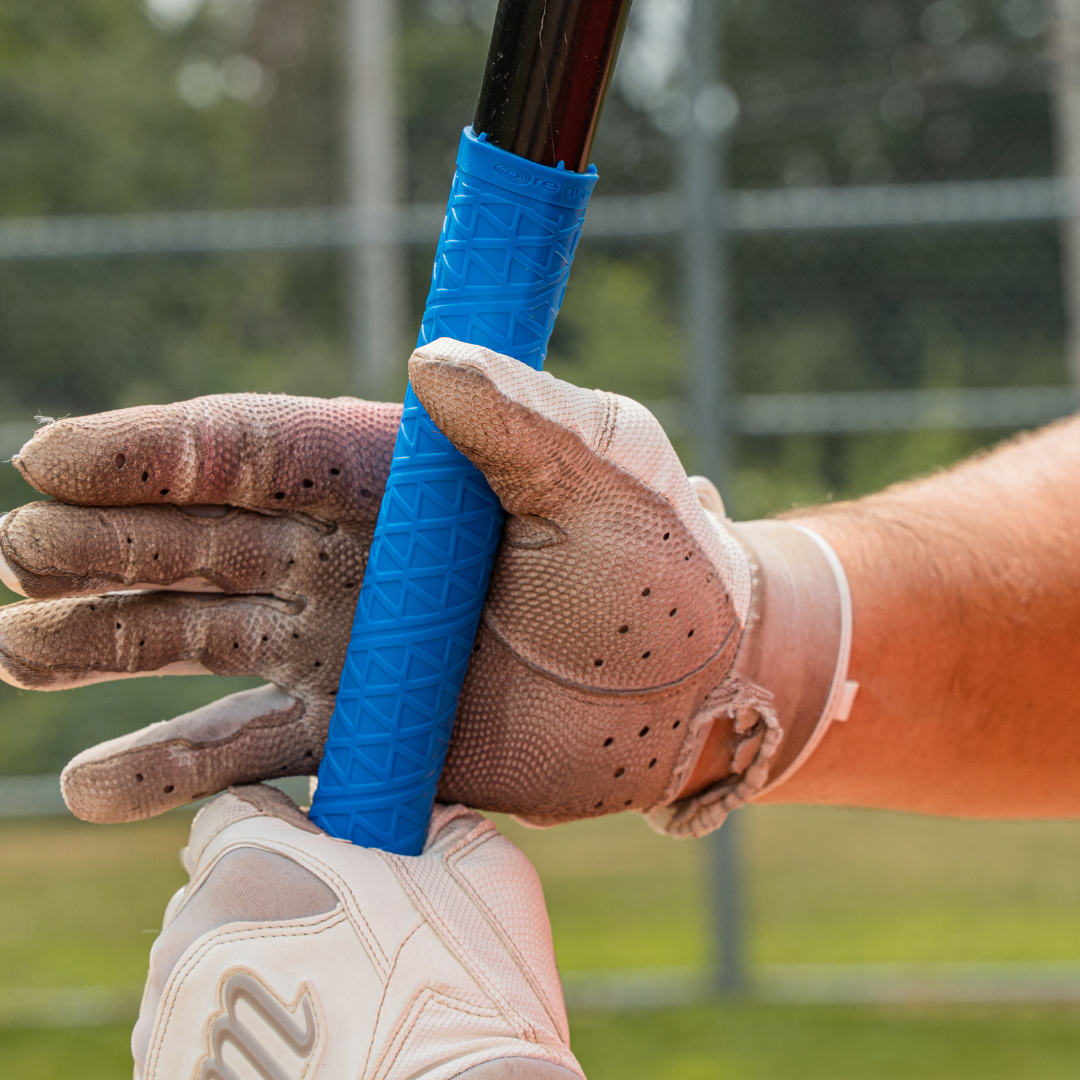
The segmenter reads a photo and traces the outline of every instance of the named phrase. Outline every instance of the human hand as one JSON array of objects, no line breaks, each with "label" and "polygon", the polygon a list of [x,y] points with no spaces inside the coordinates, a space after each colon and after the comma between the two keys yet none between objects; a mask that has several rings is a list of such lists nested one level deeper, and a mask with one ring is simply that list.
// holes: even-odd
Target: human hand
[{"label": "human hand", "polygon": [[278,1078],[405,1080],[422,1074],[428,1080],[584,1080],[569,1046],[567,1021],[540,882],[526,857],[488,821],[460,806],[436,806],[422,855],[405,857],[342,843],[321,832],[280,791],[260,785],[232,788],[199,812],[182,858],[191,882],[168,903],[162,932],[151,951],[149,976],[132,1042],[136,1080],[219,1080],[249,1073]]},{"label": "human hand", "polygon": [[727,812],[791,775],[820,740],[843,695],[852,622],[843,569],[826,543],[810,531],[778,522],[730,523],[716,488],[705,478],[689,480],[659,423],[644,407],[624,397],[576,387],[476,346],[441,339],[415,351],[409,365],[412,387],[440,429],[485,475],[508,513],[440,787],[440,799],[516,814],[537,826],[634,808],[647,814],[653,827],[679,835],[701,835],[720,824]]},{"label": "human hand", "polygon": [[[727,811],[789,773],[824,729],[846,661],[838,571],[809,533],[777,522],[732,526],[709,482],[696,481],[706,512],[655,418],[631,400],[575,387],[479,348],[441,340],[416,352],[410,368],[415,389],[440,427],[484,471],[510,513],[461,701],[439,798],[514,813],[540,825],[634,808],[670,832],[699,834],[718,824]],[[64,794],[79,815],[105,821],[147,816],[236,782],[314,771],[346,642],[354,594],[325,626],[320,709],[289,720],[312,659],[288,634],[295,615],[272,598],[183,598],[183,604],[204,615],[184,657],[156,654],[230,673],[262,674],[283,688],[254,691],[83,752],[64,771]],[[56,609],[17,604],[0,613],[0,663],[24,685],[50,685],[153,672],[108,620],[95,629],[92,642],[78,629],[91,601],[59,601]],[[39,433],[18,458],[25,475],[48,491],[67,477],[67,497],[131,503],[141,492],[117,484],[111,423],[133,433],[146,454],[162,453],[161,440],[141,417],[123,413],[62,422]],[[115,524],[97,547],[81,540],[88,516],[133,512],[56,507],[55,553],[35,555],[34,528],[18,539],[13,525],[33,506],[10,516],[0,529],[0,554],[24,570],[23,590],[99,590],[109,579],[84,567],[125,552]],[[227,618],[233,605],[271,607],[282,630],[275,668],[253,662]],[[220,433],[202,439],[216,461],[218,442],[233,449],[234,469],[264,477],[262,491],[280,490],[274,470],[247,464],[260,448]],[[283,560],[279,521],[265,515],[244,518],[263,560]],[[108,599],[154,615],[147,623],[154,638],[177,622],[155,617],[179,598],[152,595]],[[315,543],[295,572],[322,589],[321,566],[312,562]],[[278,711],[244,712],[247,701],[272,701]],[[208,501],[199,484],[171,497]],[[226,504],[235,494],[218,484],[211,497]],[[200,562],[220,581],[214,551]],[[365,557],[371,517],[354,551]],[[380,494],[385,471],[369,481]]]},{"label": "human hand", "polygon": [[0,578],[30,600],[0,608],[0,678],[22,688],[52,690],[141,675],[199,673],[264,677],[271,685],[229,696],[192,713],[112,741],[73,762],[63,779],[64,796],[75,813],[89,820],[120,821],[150,816],[237,783],[315,772],[321,754],[402,407],[343,398],[329,400],[247,394],[216,396],[58,421],[39,430],[14,461],[29,483],[60,501],[31,503],[0,518]]}]

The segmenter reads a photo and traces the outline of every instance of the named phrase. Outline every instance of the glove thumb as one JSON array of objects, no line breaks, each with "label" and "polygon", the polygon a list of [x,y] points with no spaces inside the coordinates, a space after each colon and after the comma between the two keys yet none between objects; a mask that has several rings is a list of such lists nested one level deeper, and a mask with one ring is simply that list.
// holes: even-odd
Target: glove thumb
[{"label": "glove thumb", "polygon": [[693,520],[702,514],[680,464],[658,422],[642,405],[614,394],[580,388],[482,347],[442,338],[416,349],[409,363],[410,380],[416,394],[442,432],[482,471],[510,514],[555,517],[566,506],[587,497],[591,486],[598,482],[601,459],[620,467],[663,497]]}]

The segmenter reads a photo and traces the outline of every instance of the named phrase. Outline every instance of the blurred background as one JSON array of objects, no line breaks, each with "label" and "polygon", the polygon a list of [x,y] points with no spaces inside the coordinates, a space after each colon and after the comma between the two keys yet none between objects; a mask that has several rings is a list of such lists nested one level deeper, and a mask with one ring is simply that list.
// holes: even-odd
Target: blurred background
[{"label": "blurred background", "polygon": [[[855,496],[944,465],[1080,406],[1080,7],[1067,0],[636,0],[594,155],[601,177],[547,365],[557,376],[645,400],[663,422],[688,467],[719,479],[735,517],[761,516],[802,503]],[[6,460],[45,418],[229,391],[401,397],[461,128],[471,120],[496,4],[490,0],[4,0],[0,17],[0,454]],[[1074,1077],[1080,1053],[1080,822],[986,823],[828,809],[757,807],[739,813],[712,841],[677,843],[653,836],[637,817],[613,818],[532,834],[500,821],[535,861],[545,883],[578,1053],[592,1080]],[[84,746],[205,703],[243,680],[134,680],[44,696],[0,688],[0,1073],[26,1079],[128,1075],[127,1039],[155,926],[182,876],[176,857],[191,815],[104,829],[64,816],[54,776]],[[0,467],[0,513],[34,497],[12,467]]]}]

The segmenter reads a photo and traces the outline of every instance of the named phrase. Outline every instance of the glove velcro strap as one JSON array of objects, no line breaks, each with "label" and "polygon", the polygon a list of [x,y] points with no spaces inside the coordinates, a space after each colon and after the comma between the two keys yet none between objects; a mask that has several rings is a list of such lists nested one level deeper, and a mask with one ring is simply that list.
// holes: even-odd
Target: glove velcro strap
[{"label": "glove velcro strap", "polygon": [[730,810],[736,809],[764,789],[769,773],[769,760],[774,756],[784,735],[768,691],[730,677],[711,693],[691,723],[684,749],[685,761],[681,758],[668,788],[677,790],[692,771],[710,730],[718,722],[730,721],[733,725],[733,756],[732,773],[692,796],[650,808],[644,816],[655,831],[678,837],[700,837],[720,827]]},{"label": "glove velcro strap", "polygon": [[[852,634],[852,604],[844,568],[829,543],[809,529],[780,522],[756,522],[737,525],[725,524],[750,554],[754,577],[752,607],[731,675],[708,695],[692,722],[672,779],[660,800],[645,813],[652,828],[671,835],[700,837],[719,827],[729,812],[779,786],[799,770],[820,743],[834,719],[845,719],[858,685],[847,680]],[[709,735],[718,722],[732,724],[730,772],[687,797],[677,798],[696,768]]]}]

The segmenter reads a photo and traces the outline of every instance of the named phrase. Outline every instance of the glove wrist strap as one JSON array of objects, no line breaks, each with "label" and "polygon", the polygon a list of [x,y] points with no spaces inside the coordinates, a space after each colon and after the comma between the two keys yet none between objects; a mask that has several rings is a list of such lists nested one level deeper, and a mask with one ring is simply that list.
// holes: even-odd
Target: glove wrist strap
[{"label": "glove wrist strap", "polygon": [[[744,546],[753,567],[753,602],[732,669],[722,683],[708,695],[694,718],[667,798],[646,814],[652,827],[669,834],[701,836],[718,827],[730,811],[769,792],[790,778],[809,758],[834,719],[846,717],[857,686],[846,681],[851,644],[852,610],[846,575],[834,551],[822,537],[804,527],[781,522],[762,521],[736,525],[723,523]],[[728,773],[684,798],[679,798],[706,755]]]},{"label": "glove wrist strap", "polygon": [[847,721],[860,685],[848,679],[853,631],[853,617],[851,595],[846,573],[836,552],[824,537],[806,526],[796,524],[797,529],[815,542],[827,560],[835,582],[840,621],[835,660],[827,699],[809,736],[791,759],[779,769],[774,769],[769,781],[759,794],[764,795],[773,791],[789,779],[802,767],[819,745],[833,721]]}]

